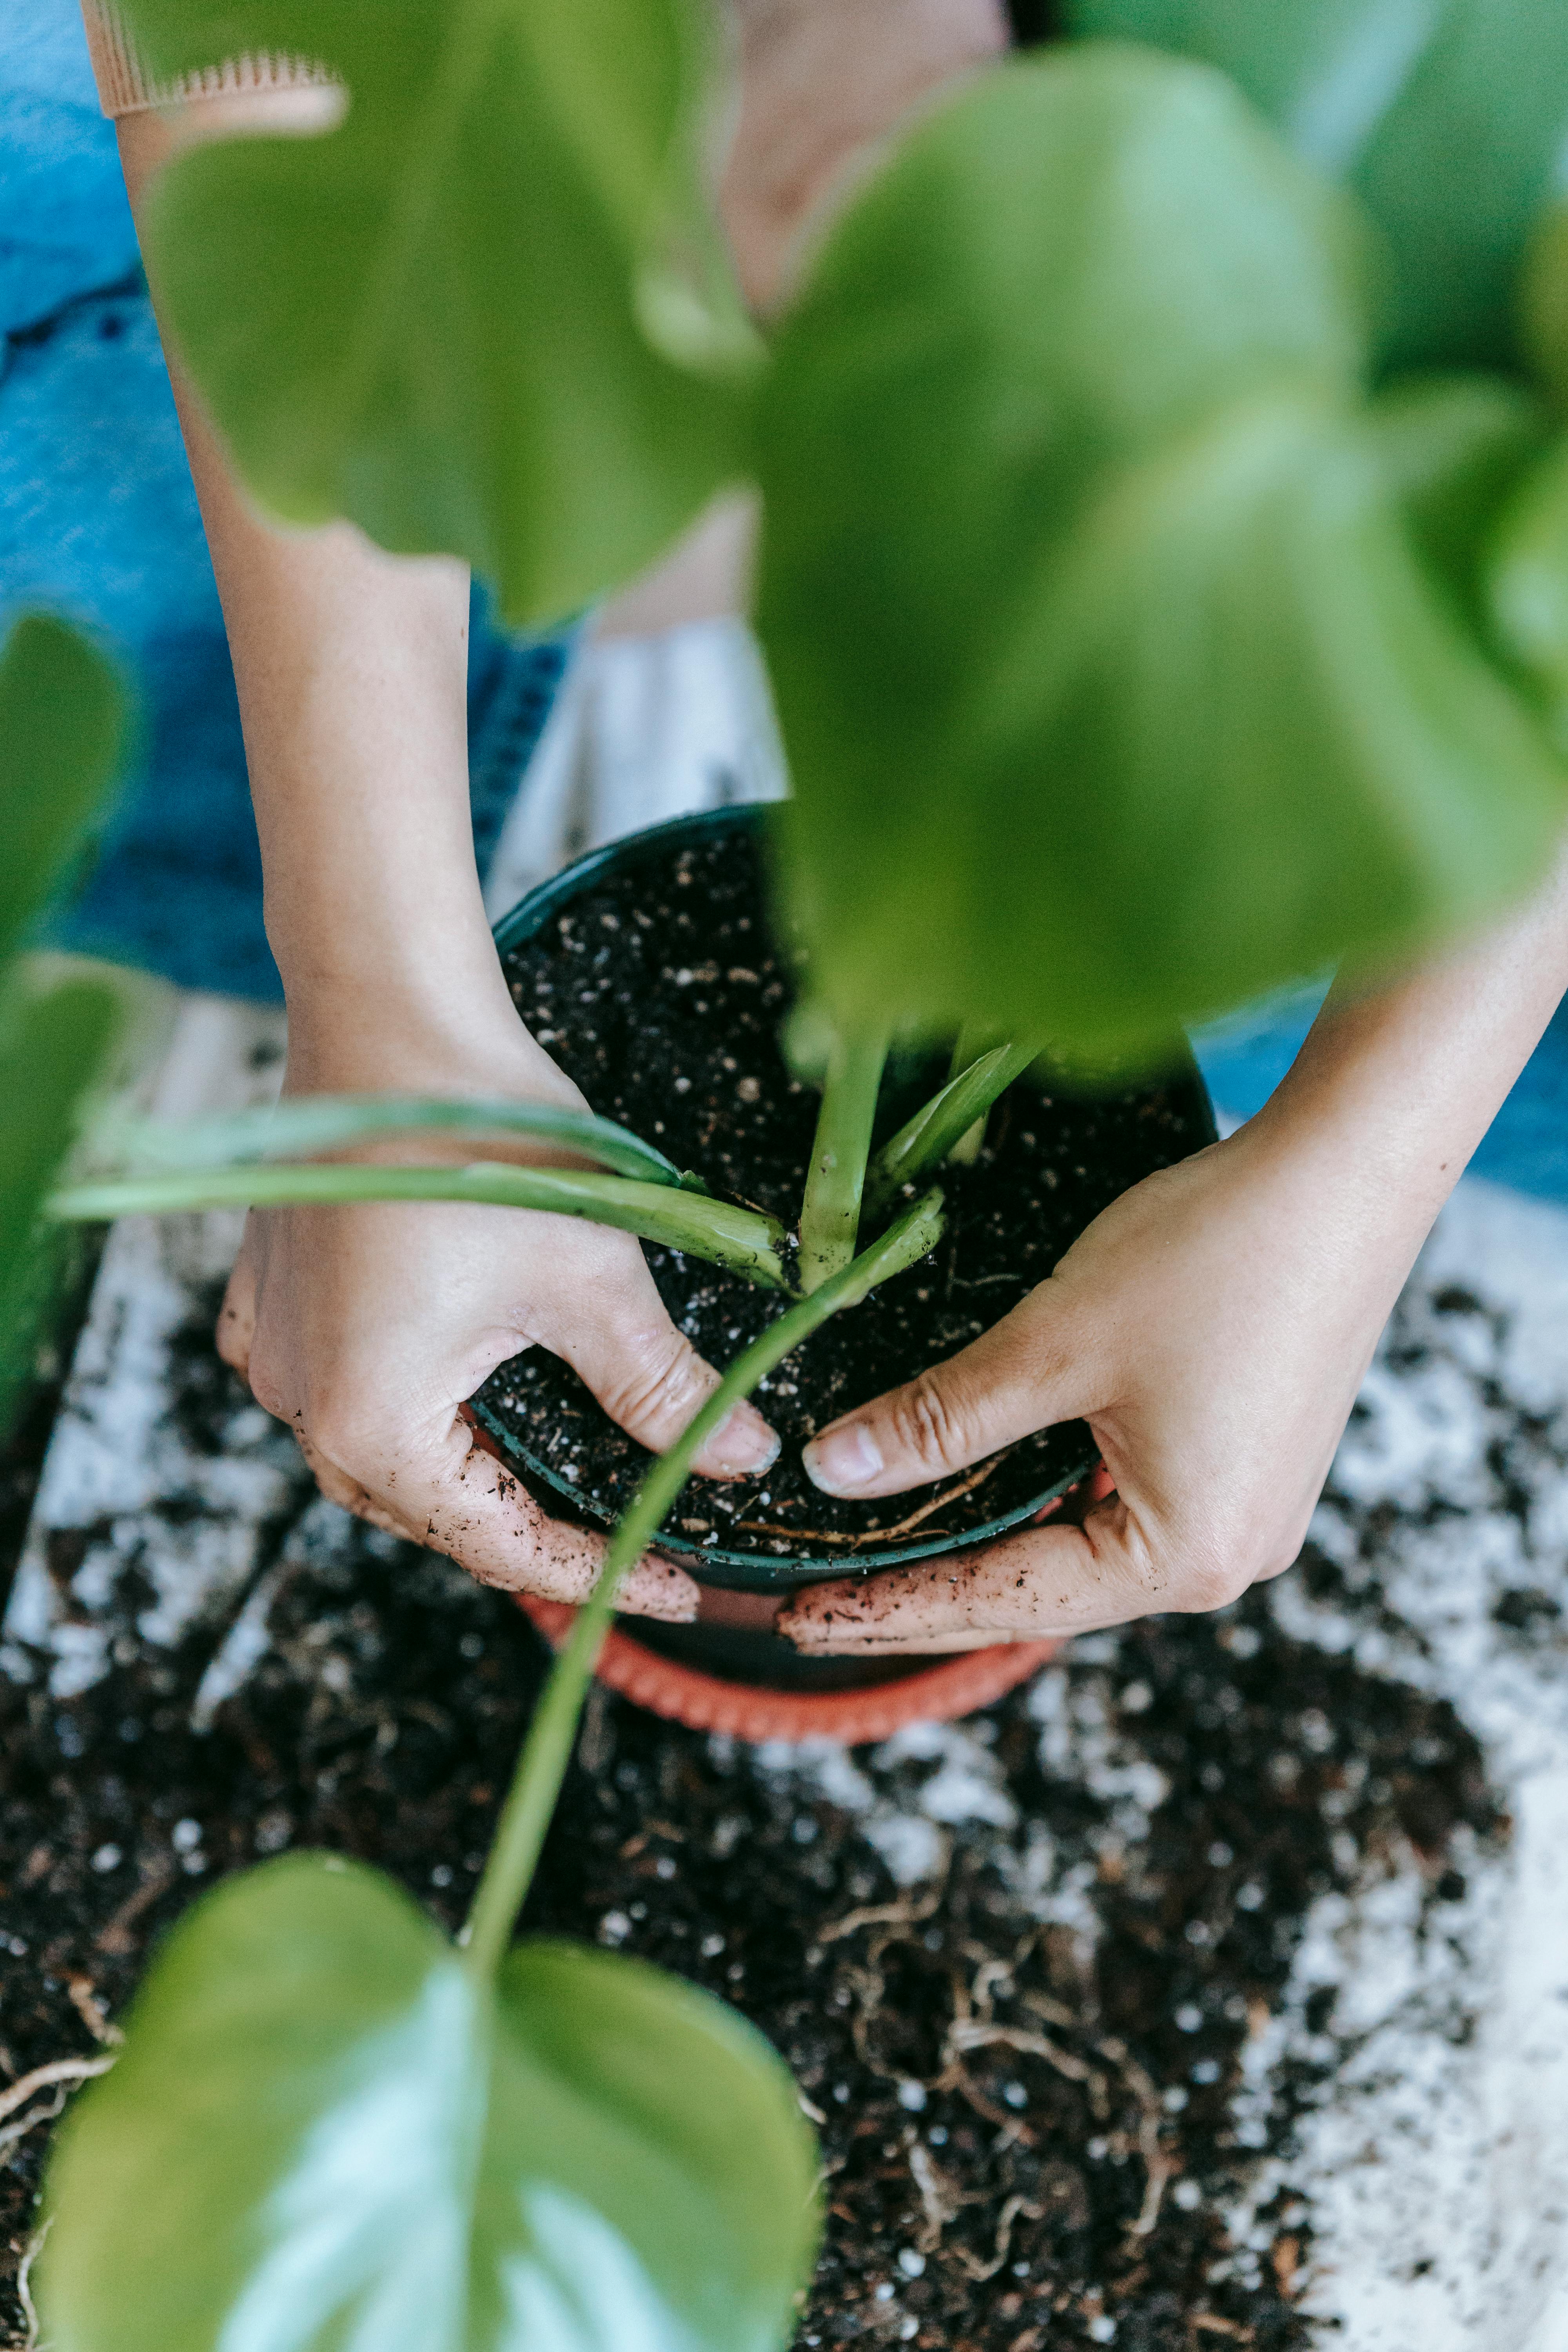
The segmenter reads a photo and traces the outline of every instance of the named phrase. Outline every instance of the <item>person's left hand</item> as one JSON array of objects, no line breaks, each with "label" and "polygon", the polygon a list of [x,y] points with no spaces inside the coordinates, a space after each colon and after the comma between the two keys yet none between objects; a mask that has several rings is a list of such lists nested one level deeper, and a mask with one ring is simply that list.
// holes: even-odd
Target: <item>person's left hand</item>
[{"label": "person's left hand", "polygon": [[917,1381],[839,1419],[805,1450],[806,1468],[824,1492],[870,1499],[942,1479],[1052,1422],[1087,1418],[1117,1490],[1074,1525],[1036,1526],[969,1551],[807,1589],[781,1613],[777,1629],[806,1652],[950,1651],[1085,1631],[1158,1612],[1215,1610],[1293,1563],[1370,1358],[1426,1229],[1394,1210],[1373,1154],[1348,1158],[1261,1118],[1229,1139],[1143,1181],[1101,1213],[1037,1289],[984,1337]]}]

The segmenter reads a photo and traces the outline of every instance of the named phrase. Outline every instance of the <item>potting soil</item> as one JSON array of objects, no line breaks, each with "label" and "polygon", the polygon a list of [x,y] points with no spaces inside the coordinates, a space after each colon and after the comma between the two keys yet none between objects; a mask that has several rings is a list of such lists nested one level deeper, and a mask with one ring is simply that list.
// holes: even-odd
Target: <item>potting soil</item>
[{"label": "potting soil", "polygon": [[[972,1531],[1062,1486],[1093,1464],[1096,1449],[1081,1423],[1048,1429],[934,1486],[869,1503],[822,1496],[803,1472],[801,1446],[833,1418],[960,1350],[1026,1297],[1100,1211],[1142,1176],[1207,1141],[1199,1094],[1191,1081],[1098,1097],[1050,1092],[1022,1081],[994,1109],[978,1164],[942,1168],[948,1229],[934,1255],[826,1326],[759,1386],[755,1402],[781,1437],[781,1455],[762,1479],[692,1484],[672,1515],[669,1530],[700,1558],[705,1549],[781,1558],[801,1550],[836,1560],[838,1572],[873,1565],[891,1549]],[[719,1193],[762,1208],[792,1226],[799,1214],[820,1099],[816,1088],[792,1073],[780,1043],[796,974],[770,935],[758,845],[750,834],[731,834],[647,861],[590,889],[504,960],[521,1016],[599,1112],[643,1137]],[[500,1367],[479,1400],[601,1518],[613,1519],[631,1499],[651,1457],[616,1425],[562,1359],[536,1348]],[[781,1297],[700,1259],[649,1246],[653,1276],[676,1322],[710,1362],[721,1369],[781,1310]],[[945,1062],[922,1062],[885,1087],[879,1132],[891,1131],[946,1076]]]}]

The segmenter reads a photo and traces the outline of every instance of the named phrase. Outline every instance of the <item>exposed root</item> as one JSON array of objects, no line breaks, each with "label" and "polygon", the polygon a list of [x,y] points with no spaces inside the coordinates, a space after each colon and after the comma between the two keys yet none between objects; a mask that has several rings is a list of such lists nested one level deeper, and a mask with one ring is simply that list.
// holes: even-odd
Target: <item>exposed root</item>
[{"label": "exposed root", "polygon": [[956,2020],[948,2032],[945,2053],[950,2059],[968,2051],[1000,2044],[1023,2054],[1039,2057],[1069,2081],[1086,2083],[1093,2073],[1092,2067],[1042,2035],[1017,2028],[975,2021]]},{"label": "exposed root", "polygon": [[52,2216],[43,2222],[29,2240],[21,2260],[16,2282],[16,2291],[26,2325],[26,2333],[20,2340],[17,2352],[37,2352],[39,2338],[39,2319],[31,2291],[31,2272],[52,2227]]},{"label": "exposed root", "polygon": [[117,1957],[128,1954],[133,1949],[133,1939],[129,1931],[138,1917],[173,1884],[176,1874],[174,1864],[165,1856],[154,1864],[135,1891],[127,1898],[97,1937],[97,1949]]},{"label": "exposed root", "polygon": [[959,2250],[957,2258],[971,2280],[977,2284],[989,2280],[1001,2269],[1010,2250],[1014,2224],[1020,2212],[1036,2221],[1042,2217],[1044,2210],[1017,2193],[1006,2200],[1000,2215],[993,2256],[984,2263],[963,2250]]},{"label": "exposed root", "polygon": [[823,1947],[868,1927],[913,1927],[928,1921],[940,1907],[945,1889],[945,1870],[941,1879],[934,1883],[931,1890],[916,1901],[905,1900],[891,1904],[857,1908],[837,1920],[829,1922],[816,1931],[814,1941]]},{"label": "exposed root", "polygon": [[1004,1462],[1014,1448],[1006,1447],[965,1478],[926,1501],[902,1519],[888,1527],[853,1533],[803,1528],[781,1523],[743,1521],[735,1523],[737,1529],[827,1544],[845,1549],[879,1546],[901,1538],[954,1501],[984,1484]]},{"label": "exposed root", "polygon": [[1131,2236],[1148,2236],[1155,2227],[1165,2189],[1173,2168],[1160,2135],[1164,2113],[1153,2082],[1119,2040],[1108,2038],[1097,2044],[1100,2053],[1117,2069],[1138,2102],[1140,2116],[1138,2144],[1146,2169],[1145,2193],[1140,2214],[1129,2227]]},{"label": "exposed root", "polygon": [[955,2219],[963,2203],[974,2200],[963,2198],[949,2177],[937,2166],[926,2146],[912,2126],[906,2130],[904,2139],[910,2170],[920,2195],[924,2221],[916,2241],[917,2250],[927,2257],[937,2250],[947,2224]]},{"label": "exposed root", "polygon": [[[95,2058],[64,2058],[49,2062],[30,2071],[0,2095],[0,2120],[23,2105],[38,2092],[56,2084],[71,2084],[105,2073],[116,2063],[112,2055]],[[0,2145],[7,2136],[0,2136]]]},{"label": "exposed root", "polygon": [[106,2046],[121,2046],[125,2038],[121,2030],[110,2020],[97,1994],[91,1978],[77,1973],[68,1979],[67,1989],[71,2003],[96,2041]]}]

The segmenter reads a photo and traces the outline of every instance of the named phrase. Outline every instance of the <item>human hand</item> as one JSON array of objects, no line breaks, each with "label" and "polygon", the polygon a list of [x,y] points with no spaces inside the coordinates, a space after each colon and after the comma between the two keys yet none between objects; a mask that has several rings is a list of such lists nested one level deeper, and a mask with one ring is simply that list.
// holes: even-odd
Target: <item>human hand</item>
[{"label": "human hand", "polygon": [[[374,1525],[456,1559],[481,1581],[566,1601],[582,1601],[599,1570],[605,1539],[551,1519],[501,1463],[482,1448],[459,1409],[499,1363],[533,1343],[570,1361],[616,1423],[654,1452],[667,1447],[687,1424],[718,1378],[671,1324],[635,1238],[568,1217],[458,1203],[372,1203],[254,1212],[218,1321],[218,1349],[269,1412],[289,1423],[324,1494]],[[352,1034],[319,1046],[291,1036],[289,1093],[391,1090],[544,1099],[582,1109],[582,1097],[514,1020],[485,1052],[471,1044],[458,1065],[447,1040],[437,1053],[402,1038],[395,1082],[379,1051],[370,1068]],[[752,1407],[741,1405],[705,1445],[696,1467],[712,1478],[759,1473],[777,1454],[777,1442]],[[697,1587],[681,1570],[650,1554],[623,1585],[619,1608],[677,1622],[696,1616]],[[472,1159],[473,1144],[423,1136],[379,1143],[352,1156],[400,1162]],[[559,1162],[567,1155],[515,1144],[486,1143],[486,1156]]]},{"label": "human hand", "polygon": [[1159,1612],[1214,1610],[1294,1562],[1371,1355],[1422,1236],[1377,1197],[1377,1168],[1335,1163],[1262,1119],[1188,1160],[1149,1178],[1104,1211],[1029,1297],[980,1340],[913,1382],[837,1421],[805,1450],[806,1467],[818,1486],[837,1495],[886,1496],[954,1473],[1046,1424],[1080,1416],[1089,1422],[1116,1489],[1076,1526],[1041,1525],[963,1553],[808,1589],[780,1615],[779,1629],[805,1651],[948,1651],[1086,1631]]}]

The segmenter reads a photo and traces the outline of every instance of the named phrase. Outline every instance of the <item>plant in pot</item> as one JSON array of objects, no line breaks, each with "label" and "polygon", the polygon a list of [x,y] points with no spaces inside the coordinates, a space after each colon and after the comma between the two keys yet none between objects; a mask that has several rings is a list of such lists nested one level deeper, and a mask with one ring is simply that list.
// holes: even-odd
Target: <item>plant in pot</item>
[{"label": "plant in pot", "polygon": [[[742,1496],[750,1526],[679,1500],[692,1451],[731,1402],[839,1313],[949,1286],[940,1247],[991,1182],[1052,1189],[1038,1059],[1135,1076],[1169,1067],[1181,1023],[1340,958],[1369,969],[1496,908],[1541,870],[1565,804],[1560,734],[1568,587],[1560,404],[1568,382],[1568,251],[1549,207],[1568,72],[1535,75],[1524,0],[1488,9],[1475,54],[1430,53],[1400,84],[1397,152],[1440,159],[1455,73],[1504,126],[1475,183],[1489,226],[1462,320],[1407,299],[1460,237],[1411,175],[1334,184],[1368,145],[1365,99],[1321,70],[1353,9],[1310,7],[1227,58],[1204,11],[1124,11],[1112,26],[1219,54],[1291,135],[1279,134],[1213,67],[1095,40],[981,77],[915,124],[851,193],[765,338],[732,299],[704,191],[712,50],[706,11],[668,0],[401,8],[393,24],[301,0],[140,0],[129,13],[160,71],[198,69],[217,47],[322,57],[353,93],[341,125],[318,139],[252,140],[184,157],[156,191],[148,235],[165,314],[244,477],[269,509],[302,523],[347,513],[389,548],[466,555],[520,621],[560,612],[637,566],[722,482],[754,479],[764,510],[757,606],[796,789],[772,847],[810,975],[795,1059],[824,1068],[820,1109],[790,1061],[742,1062],[744,992],[780,989],[757,1037],[774,1035],[795,967],[713,953],[742,873],[688,840],[637,877],[578,876],[548,938],[536,906],[508,949],[525,1002],[587,914],[635,929],[661,890],[707,892],[709,916],[668,983],[731,1024],[704,1050],[778,1148],[742,1163],[716,1122],[694,1150],[668,1108],[630,1129],[509,1105],[319,1102],[290,1107],[271,1129],[138,1139],[180,1165],[64,1189],[59,1216],[232,1201],[463,1197],[595,1216],[644,1235],[689,1316],[708,1279],[739,1350],[692,1429],[637,1485],[537,1716],[461,1950],[371,1874],[300,1856],[245,1877],[196,1911],[152,1975],[122,2062],[73,2116],[56,2164],[43,2283],[58,2346],[737,2345],[777,2340],[812,2240],[805,2136],[763,2056],[707,2004],[607,1957],[507,1947],[620,1576],[658,1532],[739,1576],[876,1564],[931,1524],[805,1522],[804,1496]],[[570,1143],[590,1170],[358,1168],[271,1160],[426,1121]],[[1084,1467],[1028,1455],[938,1501],[959,1538]],[[528,1475],[612,1498],[627,1465],[565,1456],[562,1395]],[[512,1367],[474,1409],[504,1444],[529,1408]],[[1203,1135],[1191,1087],[1144,1165]],[[921,1048],[959,1063],[946,1088],[918,1067]],[[1532,88],[1529,137],[1513,137],[1511,92]],[[975,1161],[968,1138],[1014,1084]],[[1368,289],[1394,281],[1391,333]]]}]

